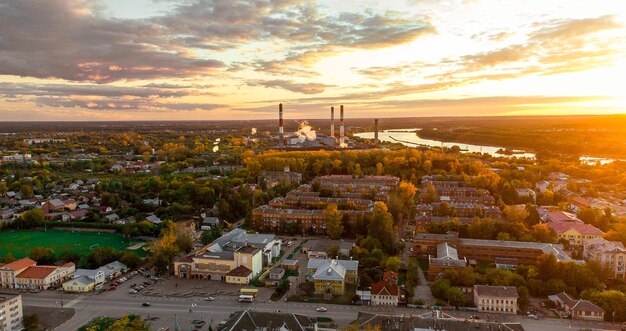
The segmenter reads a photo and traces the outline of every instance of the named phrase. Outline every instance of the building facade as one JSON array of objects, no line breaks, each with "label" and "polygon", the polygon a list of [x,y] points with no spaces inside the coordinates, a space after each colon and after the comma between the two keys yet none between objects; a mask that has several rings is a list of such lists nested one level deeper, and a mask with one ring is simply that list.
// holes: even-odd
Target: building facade
[{"label": "building facade", "polygon": [[609,268],[612,272],[614,278],[618,279],[622,279],[626,278],[626,268],[625,264],[626,260],[626,249],[621,242],[614,242],[608,241],[602,238],[595,238],[586,241],[583,246],[584,248],[584,253],[583,254],[586,261],[596,261]]},{"label": "building facade", "polygon": [[519,308],[517,302],[518,296],[517,289],[512,286],[498,286],[478,285],[474,285],[474,305],[482,312],[494,312],[512,314],[516,314]]},{"label": "building facade", "polygon": [[358,276],[358,266],[359,262],[355,260],[318,259],[310,259],[307,265],[307,280],[314,282],[315,294],[325,294],[340,295],[345,294],[346,284],[356,284]]},{"label": "building facade", "polygon": [[59,286],[65,281],[72,278],[75,271],[75,267],[74,263],[68,263],[62,266],[37,266],[35,261],[25,258],[6,264],[0,264],[0,287],[6,288],[23,289],[35,289],[44,290],[53,287]]},{"label": "building facade", "polygon": [[18,331],[23,329],[22,325],[23,317],[22,300],[21,295],[17,294],[5,293],[0,293],[0,330],[7,331]]}]

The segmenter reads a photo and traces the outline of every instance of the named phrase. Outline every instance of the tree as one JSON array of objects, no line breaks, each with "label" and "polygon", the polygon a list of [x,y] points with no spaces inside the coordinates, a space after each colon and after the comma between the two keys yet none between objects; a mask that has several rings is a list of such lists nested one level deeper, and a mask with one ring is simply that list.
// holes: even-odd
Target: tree
[{"label": "tree", "polygon": [[4,258],[4,263],[7,264],[16,261],[16,259],[12,253],[10,252],[8,252],[6,256]]},{"label": "tree", "polygon": [[508,206],[504,208],[503,212],[508,220],[513,223],[525,223],[525,222],[529,215],[529,212],[525,209],[527,208],[520,208],[516,206]]},{"label": "tree", "polygon": [[136,253],[132,252],[126,252],[122,254],[120,258],[120,262],[124,264],[130,268],[134,268],[134,267],[138,266],[141,261],[141,259]]},{"label": "tree", "polygon": [[26,331],[36,331],[41,330],[40,325],[39,316],[35,314],[28,314],[23,316],[23,326]]},{"label": "tree", "polygon": [[390,256],[384,261],[384,265],[385,269],[396,272],[398,271],[401,265],[401,263],[400,259],[396,256]]},{"label": "tree", "polygon": [[536,224],[532,226],[532,236],[540,242],[547,243],[553,243],[557,241],[557,235],[548,225],[544,224]]},{"label": "tree", "polygon": [[35,261],[39,264],[46,265],[50,265],[54,263],[55,262],[55,258],[54,253],[50,249],[43,247],[35,247],[30,253],[30,258]]},{"label": "tree", "polygon": [[524,286],[518,286],[517,289],[518,295],[518,299],[517,301],[519,309],[523,312],[527,309],[529,302],[529,293],[528,289]]},{"label": "tree", "polygon": [[28,228],[32,227],[36,227],[42,225],[44,221],[45,216],[43,210],[42,210],[38,208],[33,208],[23,213],[21,219],[24,226]]},{"label": "tree", "polygon": [[326,251],[328,257],[333,258],[337,257],[339,255],[340,247],[337,245],[332,245],[328,247]]},{"label": "tree", "polygon": [[435,202],[439,200],[438,192],[436,188],[433,184],[426,184],[425,187],[424,193],[420,194],[420,198],[424,203],[429,204],[433,202]]},{"label": "tree", "polygon": [[328,205],[324,212],[324,217],[326,220],[326,232],[329,237],[334,240],[340,238],[343,232],[344,228],[342,224],[342,215],[338,210],[336,205],[332,204]]},{"label": "tree", "polygon": [[396,247],[394,237],[395,234],[392,215],[388,212],[387,207],[383,202],[376,202],[368,225],[368,236],[379,239],[384,251],[389,254],[395,253]]}]

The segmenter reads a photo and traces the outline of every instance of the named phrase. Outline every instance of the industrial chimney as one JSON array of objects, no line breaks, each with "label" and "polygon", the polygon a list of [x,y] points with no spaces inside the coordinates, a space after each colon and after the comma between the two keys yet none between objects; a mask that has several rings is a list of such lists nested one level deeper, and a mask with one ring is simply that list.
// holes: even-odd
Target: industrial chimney
[{"label": "industrial chimney", "polygon": [[344,133],[345,135],[344,122],[344,108],[342,104],[340,107],[340,134],[339,143],[341,148],[345,147],[344,142],[345,144],[345,140]]},{"label": "industrial chimney", "polygon": [[283,106],[281,102],[279,105],[279,130],[278,134],[279,142],[279,148],[284,148],[284,134],[283,115]]},{"label": "industrial chimney", "polygon": [[334,118],[334,107],[331,106],[331,113],[330,130],[330,136],[333,138],[335,138]]},{"label": "industrial chimney", "polygon": [[377,147],[379,143],[378,134],[378,124],[379,120],[377,119],[375,119],[374,122],[374,143]]}]

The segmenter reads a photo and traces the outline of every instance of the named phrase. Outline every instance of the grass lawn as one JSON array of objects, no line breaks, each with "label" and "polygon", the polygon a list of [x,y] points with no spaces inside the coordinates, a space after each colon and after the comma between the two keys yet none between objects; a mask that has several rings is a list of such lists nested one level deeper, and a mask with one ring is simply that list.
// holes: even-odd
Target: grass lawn
[{"label": "grass lawn", "polygon": [[[75,253],[88,254],[92,248],[99,247],[111,247],[121,251],[138,243],[134,241],[129,242],[121,234],[104,232],[75,232],[58,230],[36,231],[25,230],[23,231],[8,231],[0,232],[0,256],[5,256],[10,252],[17,258],[28,257],[32,249],[39,246],[51,249],[57,256],[68,250]],[[139,249],[132,250],[142,257],[146,254],[140,247]]]}]

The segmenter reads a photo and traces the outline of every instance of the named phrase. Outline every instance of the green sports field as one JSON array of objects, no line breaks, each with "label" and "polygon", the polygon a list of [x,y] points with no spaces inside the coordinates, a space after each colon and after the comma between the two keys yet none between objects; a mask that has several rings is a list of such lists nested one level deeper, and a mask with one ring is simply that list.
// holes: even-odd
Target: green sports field
[{"label": "green sports field", "polygon": [[[49,248],[57,255],[69,250],[75,253],[83,254],[87,254],[95,247],[110,247],[122,251],[139,242],[126,240],[122,235],[116,233],[100,232],[78,232],[55,230],[49,230],[47,231],[8,231],[0,232],[0,256],[4,256],[10,252],[17,258],[28,257],[32,249],[39,246]],[[144,255],[144,251],[140,248],[133,251],[141,256]]]}]

